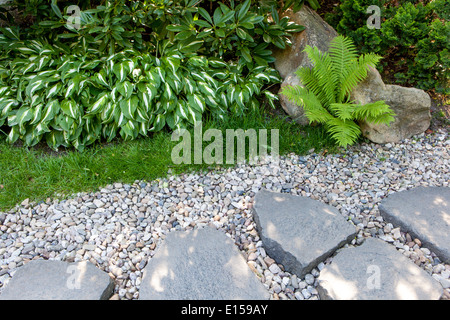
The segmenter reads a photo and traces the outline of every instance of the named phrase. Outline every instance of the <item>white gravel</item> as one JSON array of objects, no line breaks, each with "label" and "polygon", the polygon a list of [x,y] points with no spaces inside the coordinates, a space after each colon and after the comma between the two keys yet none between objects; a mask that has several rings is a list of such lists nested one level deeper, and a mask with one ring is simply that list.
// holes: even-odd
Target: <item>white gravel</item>
[{"label": "white gravel", "polygon": [[362,144],[336,155],[311,153],[305,157],[292,154],[281,158],[278,166],[266,164],[251,165],[239,165],[234,168],[169,177],[152,182],[136,181],[132,184],[117,183],[103,187],[94,193],[79,193],[67,200],[49,200],[39,203],[33,203],[27,199],[8,212],[0,213],[0,289],[6,285],[16,269],[31,259],[53,259],[69,261],[89,260],[114,278],[116,283],[114,299],[138,299],[142,270],[160,242],[169,231],[190,229],[209,224],[226,231],[248,260],[249,267],[258,275],[273,299],[318,299],[316,279],[324,265],[323,263],[302,279],[285,271],[266,254],[255,227],[251,211],[254,194],[262,187],[275,191],[307,196],[333,205],[358,228],[358,238],[350,245],[357,245],[367,236],[379,237],[393,244],[401,252],[427,271],[445,287],[446,296],[450,297],[450,266],[443,263],[417,240],[382,219],[378,210],[378,203],[389,194],[418,186],[449,186],[450,143],[447,133],[440,132],[430,135],[422,135],[397,143],[383,145]]}]

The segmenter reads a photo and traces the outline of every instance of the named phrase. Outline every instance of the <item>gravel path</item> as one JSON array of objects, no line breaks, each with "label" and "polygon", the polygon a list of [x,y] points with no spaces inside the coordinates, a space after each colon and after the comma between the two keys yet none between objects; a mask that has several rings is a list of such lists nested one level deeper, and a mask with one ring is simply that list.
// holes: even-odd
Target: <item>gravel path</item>
[{"label": "gravel path", "polygon": [[[369,144],[358,145],[339,155],[320,155],[312,153],[306,156],[290,155],[282,157],[278,166],[263,164],[254,166],[240,165],[232,169],[176,176],[150,182],[137,181],[131,185],[119,183],[107,186],[94,193],[79,193],[67,200],[49,200],[38,204],[25,201],[8,212],[0,213],[0,291],[9,280],[17,267],[32,259],[53,259],[69,261],[89,260],[114,278],[116,285],[114,299],[138,299],[143,268],[165,235],[172,230],[184,230],[211,224],[226,231],[239,247],[252,270],[257,273],[271,294],[272,299],[318,299],[316,279],[324,265],[323,263],[302,279],[283,271],[283,266],[276,264],[265,252],[255,228],[251,209],[255,192],[263,187],[275,191],[307,196],[333,205],[358,227],[358,237],[349,245],[359,245],[364,237],[378,237],[390,243],[443,284],[450,282],[450,266],[443,263],[417,240],[383,220],[378,211],[378,203],[390,193],[420,186],[449,186],[450,142],[447,133],[441,131],[430,135],[421,135],[400,143],[383,145]],[[450,298],[450,287],[444,293]]]}]

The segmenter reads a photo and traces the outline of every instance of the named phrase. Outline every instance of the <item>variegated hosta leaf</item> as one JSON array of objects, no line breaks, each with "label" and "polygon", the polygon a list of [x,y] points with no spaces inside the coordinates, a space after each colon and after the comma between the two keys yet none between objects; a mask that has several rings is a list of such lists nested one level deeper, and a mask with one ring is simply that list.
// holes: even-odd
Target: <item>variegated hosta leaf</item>
[{"label": "variegated hosta leaf", "polygon": [[60,104],[61,109],[65,115],[72,117],[73,119],[77,119],[80,115],[80,111],[78,106],[76,102],[74,100],[70,99],[65,99],[67,100],[62,101],[61,106]]},{"label": "variegated hosta leaf", "polygon": [[28,97],[32,97],[34,92],[41,89],[45,86],[45,81],[43,80],[36,80],[38,81],[31,82],[27,87],[25,92]]},{"label": "variegated hosta leaf", "polygon": [[120,133],[124,139],[126,139],[130,138],[134,139],[138,136],[139,132],[139,128],[138,123],[132,120],[128,120],[125,124],[126,125],[121,126],[121,130]]},{"label": "variegated hosta leaf", "polygon": [[[130,65],[130,62],[126,61],[119,63],[114,65],[112,69],[113,72],[116,76],[119,82],[123,82],[125,80],[132,69],[129,68],[133,65]],[[131,64],[133,64],[132,61]]]},{"label": "variegated hosta leaf", "polygon": [[62,85],[61,83],[57,83],[48,90],[47,90],[46,94],[47,92],[46,98],[47,100],[58,94],[62,87]]},{"label": "variegated hosta leaf", "polygon": [[197,110],[198,112],[203,113],[205,110],[205,103],[204,98],[197,94],[192,94],[194,95],[188,95],[189,108],[190,107],[191,107]]},{"label": "variegated hosta leaf", "polygon": [[91,114],[95,114],[100,113],[105,105],[109,98],[109,96],[107,92],[103,92],[98,99],[92,106],[89,110],[88,113]]},{"label": "variegated hosta leaf", "polygon": [[41,115],[44,104],[40,104],[32,108],[32,118],[29,120],[31,120],[29,124],[30,126],[39,123],[41,120]]},{"label": "variegated hosta leaf", "polygon": [[128,119],[136,120],[135,119],[135,112],[138,106],[139,100],[140,99],[136,96],[138,95],[133,95],[132,97],[126,100],[124,100],[120,101],[120,108],[124,116]]},{"label": "variegated hosta leaf", "polygon": [[119,83],[116,87],[119,92],[125,99],[129,99],[131,96],[133,92],[134,86],[129,81],[126,81]]},{"label": "variegated hosta leaf", "polygon": [[109,88],[110,87],[107,81],[107,77],[106,72],[102,69],[101,71],[95,74],[94,79],[95,82],[101,85]]},{"label": "variegated hosta leaf", "polygon": [[161,130],[165,125],[166,123],[164,114],[158,114],[153,122],[153,126],[148,130],[152,132],[157,132]]}]

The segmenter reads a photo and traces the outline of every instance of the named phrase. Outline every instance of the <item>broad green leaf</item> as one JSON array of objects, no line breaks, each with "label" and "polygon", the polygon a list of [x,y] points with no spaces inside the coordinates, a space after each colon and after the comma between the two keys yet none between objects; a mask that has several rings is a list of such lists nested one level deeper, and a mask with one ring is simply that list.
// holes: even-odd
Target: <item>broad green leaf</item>
[{"label": "broad green leaf", "polygon": [[242,6],[239,11],[237,17],[238,21],[242,20],[246,15],[249,9],[251,4],[251,0],[246,0],[242,5]]},{"label": "broad green leaf", "polygon": [[158,114],[155,119],[153,123],[153,127],[148,130],[152,132],[157,132],[161,130],[165,125],[166,124],[165,117],[163,114]]},{"label": "broad green leaf", "polygon": [[204,8],[200,7],[198,9],[198,13],[206,20],[211,24],[213,24],[213,22],[210,15],[209,14]]},{"label": "broad green leaf", "polygon": [[188,97],[189,106],[197,110],[198,112],[203,113],[205,110],[205,103],[204,98],[197,94],[192,94],[194,95],[188,95],[187,99]]},{"label": "broad green leaf", "polygon": [[76,91],[77,87],[76,83],[72,80],[70,80],[68,84],[67,90],[66,91],[65,98],[66,100],[69,96],[73,96],[71,95]]},{"label": "broad green leaf", "polygon": [[122,112],[127,119],[130,119],[135,120],[135,112],[138,106],[139,102],[137,95],[133,95],[132,97],[126,100],[124,100],[120,101],[120,108]]},{"label": "broad green leaf", "polygon": [[75,119],[79,116],[79,109],[75,101],[71,99],[67,99],[63,101],[62,101],[60,106],[63,113]]},{"label": "broad green leaf", "polygon": [[28,97],[32,97],[34,92],[44,87],[45,83],[44,80],[38,80],[33,82],[32,82],[27,86],[26,90],[26,94]]},{"label": "broad green leaf", "polygon": [[101,94],[99,99],[94,103],[88,112],[90,114],[95,114],[100,113],[108,100],[108,96],[109,96],[107,92],[105,92]]},{"label": "broad green leaf", "polygon": [[125,99],[129,99],[131,96],[133,92],[133,86],[129,81],[126,81],[119,83],[116,87],[119,92]]},{"label": "broad green leaf", "polygon": [[113,68],[113,72],[116,76],[117,77],[119,82],[123,82],[127,77],[131,70],[130,71],[130,66],[128,62],[124,61],[124,62],[117,64],[115,64]]},{"label": "broad green leaf", "polygon": [[41,114],[43,106],[43,104],[40,104],[38,105],[32,109],[32,117],[30,120],[30,125],[34,125],[41,121]]},{"label": "broad green leaf", "polygon": [[94,79],[96,82],[97,83],[104,86],[109,88],[109,85],[106,79],[107,79],[106,72],[102,69],[100,72],[95,74]]},{"label": "broad green leaf", "polygon": [[7,142],[11,144],[12,144],[17,141],[17,140],[19,137],[19,129],[15,126],[11,128],[10,132],[7,137]]},{"label": "broad green leaf", "polygon": [[60,108],[60,106],[59,101],[55,99],[47,103],[46,107],[45,107],[41,123],[45,123],[51,121],[55,115],[59,112]]}]

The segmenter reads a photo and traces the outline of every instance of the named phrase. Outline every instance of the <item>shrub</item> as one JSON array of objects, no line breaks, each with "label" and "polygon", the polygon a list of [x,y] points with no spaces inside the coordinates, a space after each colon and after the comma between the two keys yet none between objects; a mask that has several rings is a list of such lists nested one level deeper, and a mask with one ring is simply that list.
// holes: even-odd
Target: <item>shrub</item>
[{"label": "shrub", "polygon": [[[395,82],[420,88],[426,90],[435,90],[442,93],[450,94],[449,83],[450,44],[448,37],[450,30],[449,14],[450,10],[450,3],[445,0],[423,1],[414,0],[402,1],[400,5],[396,5],[394,1],[380,0],[344,0],[333,13],[326,15],[326,19],[339,33],[350,37],[358,46],[359,52],[364,53],[373,52],[384,57],[383,62],[379,66],[379,71],[387,70]],[[368,17],[366,10],[369,5],[378,5],[382,10],[381,16],[382,18],[381,29],[370,29],[366,27],[366,21]]]},{"label": "shrub", "polygon": [[360,121],[364,120],[377,123],[391,123],[394,115],[389,106],[382,101],[361,105],[350,101],[350,95],[352,91],[367,75],[367,70],[369,66],[375,67],[381,57],[371,53],[357,56],[355,47],[349,38],[339,36],[330,41],[329,52],[322,53],[315,47],[306,46],[305,51],[313,64],[313,68],[303,67],[299,68],[296,73],[305,87],[301,85],[284,87],[282,93],[290,100],[301,106],[310,122],[317,122],[324,125],[331,136],[339,145],[345,147],[354,143],[362,133],[355,120]]}]

